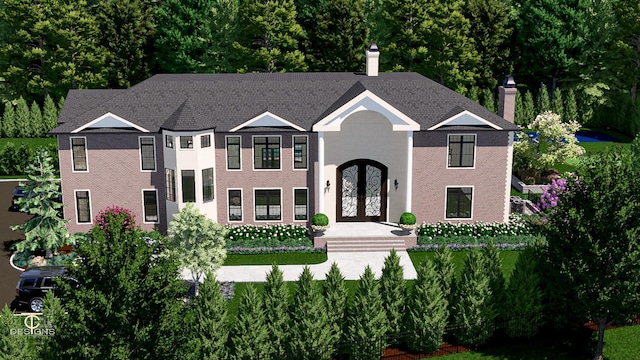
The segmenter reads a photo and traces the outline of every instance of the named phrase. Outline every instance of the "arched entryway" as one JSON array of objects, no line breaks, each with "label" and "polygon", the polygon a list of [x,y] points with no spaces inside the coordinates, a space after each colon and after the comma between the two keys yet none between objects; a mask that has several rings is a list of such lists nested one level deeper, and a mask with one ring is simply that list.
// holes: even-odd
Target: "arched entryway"
[{"label": "arched entryway", "polygon": [[336,183],[337,183],[336,216],[337,221],[386,221],[387,195],[387,167],[379,162],[368,159],[357,159],[346,162],[338,167]]}]

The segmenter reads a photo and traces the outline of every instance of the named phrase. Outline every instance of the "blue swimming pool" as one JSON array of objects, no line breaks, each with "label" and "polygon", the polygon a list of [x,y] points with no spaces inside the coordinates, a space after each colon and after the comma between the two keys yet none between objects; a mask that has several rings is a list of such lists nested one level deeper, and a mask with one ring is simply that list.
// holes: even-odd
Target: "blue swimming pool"
[{"label": "blue swimming pool", "polygon": [[[620,142],[620,140],[614,137],[607,134],[595,131],[579,131],[576,133],[576,137],[579,142]],[[537,139],[538,135],[536,132],[525,132],[528,136],[534,139]]]}]

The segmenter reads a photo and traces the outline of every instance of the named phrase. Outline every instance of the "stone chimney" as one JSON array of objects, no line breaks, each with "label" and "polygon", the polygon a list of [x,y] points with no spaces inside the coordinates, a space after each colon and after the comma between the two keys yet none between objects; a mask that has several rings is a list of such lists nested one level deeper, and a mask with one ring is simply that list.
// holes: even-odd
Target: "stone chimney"
[{"label": "stone chimney", "polygon": [[514,123],[515,115],[515,107],[517,90],[516,87],[516,83],[511,75],[505,77],[503,84],[499,88],[499,102],[498,115],[499,115],[509,122]]},{"label": "stone chimney", "polygon": [[378,76],[379,68],[379,59],[380,53],[376,43],[372,42],[368,50],[366,50],[366,76]]}]

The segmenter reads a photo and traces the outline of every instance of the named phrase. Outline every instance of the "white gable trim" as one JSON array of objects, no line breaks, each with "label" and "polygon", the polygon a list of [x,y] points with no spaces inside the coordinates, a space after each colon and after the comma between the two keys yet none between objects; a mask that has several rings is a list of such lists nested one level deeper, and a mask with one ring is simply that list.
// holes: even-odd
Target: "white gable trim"
[{"label": "white gable trim", "polygon": [[90,128],[126,128],[130,127],[138,130],[142,132],[148,133],[150,131],[116,115],[109,112],[70,132],[72,133],[77,133],[85,129]]},{"label": "white gable trim", "polygon": [[429,128],[428,130],[434,130],[446,125],[449,126],[457,126],[455,125],[464,126],[489,126],[497,130],[503,130],[502,128],[472,113],[466,110],[449,118]]},{"label": "white gable trim", "polygon": [[249,120],[230,130],[230,132],[234,132],[239,130],[245,127],[290,127],[295,129],[299,131],[305,132],[305,129],[286,120],[281,117],[271,113],[267,111]]},{"label": "white gable trim", "polygon": [[366,90],[333,112],[316,123],[313,127],[313,131],[317,132],[324,131],[339,131],[343,121],[351,115],[360,111],[374,111],[379,113],[386,117],[392,125],[393,131],[420,131],[420,125],[403,113],[370,91]]}]

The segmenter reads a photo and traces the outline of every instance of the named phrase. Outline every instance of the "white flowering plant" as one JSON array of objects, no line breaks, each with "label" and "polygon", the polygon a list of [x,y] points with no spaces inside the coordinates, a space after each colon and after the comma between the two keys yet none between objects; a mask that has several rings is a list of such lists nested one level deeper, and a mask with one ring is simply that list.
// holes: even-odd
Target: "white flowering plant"
[{"label": "white flowering plant", "polygon": [[[225,226],[227,230],[226,237],[226,247],[231,252],[237,253],[239,252],[264,253],[273,252],[268,249],[276,249],[276,252],[306,252],[313,251],[313,244],[309,236],[308,229],[306,226],[295,224],[277,224],[255,225],[228,225]],[[259,249],[254,251],[250,249]]]}]

